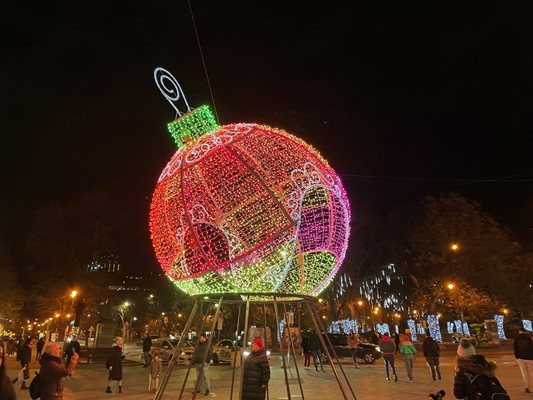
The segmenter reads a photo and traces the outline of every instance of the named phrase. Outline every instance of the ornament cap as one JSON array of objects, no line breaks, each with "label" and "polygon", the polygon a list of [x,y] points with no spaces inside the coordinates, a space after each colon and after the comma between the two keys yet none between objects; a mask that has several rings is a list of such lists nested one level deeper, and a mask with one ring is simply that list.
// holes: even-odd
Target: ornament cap
[{"label": "ornament cap", "polygon": [[208,105],[203,105],[183,115],[167,125],[168,129],[176,144],[179,148],[184,146],[191,141],[193,141],[200,137],[213,131],[219,127],[213,114]]}]

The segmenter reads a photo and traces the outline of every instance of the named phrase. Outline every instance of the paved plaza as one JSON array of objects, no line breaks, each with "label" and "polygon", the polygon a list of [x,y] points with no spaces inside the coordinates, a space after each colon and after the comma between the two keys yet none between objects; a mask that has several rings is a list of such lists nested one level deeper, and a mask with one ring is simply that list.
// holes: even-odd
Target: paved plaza
[{"label": "paved plaza", "polygon": [[[454,352],[443,352],[441,359],[442,381],[433,382],[423,357],[416,357],[413,384],[408,381],[404,365],[400,357],[396,357],[399,382],[385,381],[383,361],[379,360],[373,365],[362,365],[360,369],[355,369],[346,358],[341,359],[343,367],[358,400],[385,399],[422,399],[427,398],[428,393],[444,389],[447,393],[445,399],[452,399]],[[142,367],[140,360],[140,349],[134,346],[126,349],[128,353],[124,366],[123,394],[104,394],[107,383],[107,372],[103,362],[95,364],[80,363],[73,377],[67,378],[64,396],[65,400],[84,400],[114,398],[120,397],[126,399],[152,399],[153,395],[147,392],[148,378],[148,370]],[[479,350],[478,354],[486,354],[487,358],[498,363],[498,377],[513,399],[533,399],[533,394],[526,394],[523,389],[520,372],[510,348],[493,350]],[[330,367],[326,366],[323,371],[299,368],[305,399],[335,400],[343,398]],[[230,389],[232,369],[229,365],[212,365],[210,369],[211,373],[212,391],[216,394],[218,399],[230,399]],[[274,355],[271,362],[270,399],[288,399],[284,377],[284,372],[279,361],[279,357]],[[187,369],[183,366],[177,366],[162,399],[176,400]],[[294,366],[292,363],[289,374],[291,398],[300,399],[301,395]],[[191,370],[191,377],[187,383],[183,398],[191,400],[194,381],[194,370]],[[16,376],[18,364],[12,358],[7,362],[8,374],[12,377]],[[20,391],[17,384],[18,399],[26,400],[30,398],[27,391]],[[238,388],[235,387],[233,399],[238,399]],[[37,363],[33,361],[31,375],[37,367]],[[298,357],[298,366],[303,365],[303,360]],[[198,394],[197,399],[208,398]],[[240,368],[235,375],[239,376]],[[346,387],[350,399],[351,395]]]}]

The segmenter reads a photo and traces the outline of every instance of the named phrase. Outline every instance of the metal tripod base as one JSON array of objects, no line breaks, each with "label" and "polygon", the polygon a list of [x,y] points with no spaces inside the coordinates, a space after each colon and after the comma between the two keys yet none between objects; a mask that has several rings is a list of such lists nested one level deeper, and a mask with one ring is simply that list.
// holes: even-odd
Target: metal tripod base
[{"label": "metal tripod base", "polygon": [[[268,307],[273,308],[276,321],[276,327],[280,327],[279,306],[286,316],[288,303],[302,303],[306,306],[322,346],[322,350],[326,353],[329,364],[332,370],[343,399],[347,400],[351,399],[356,400],[356,396],[330,340],[327,335],[321,335],[321,332],[326,332],[315,308],[316,298],[307,296],[290,294],[262,293],[246,293],[236,294],[232,293],[207,296],[192,296],[194,300],[193,308],[170,360],[155,396],[155,400],[161,400],[170,379],[175,364],[172,360],[177,359],[185,342],[186,336],[195,318],[202,316],[199,332],[203,332],[206,320],[215,306],[215,312],[207,343],[210,347],[222,304],[238,304],[238,314],[236,332],[240,332],[241,324],[241,313],[242,305],[245,305],[243,330],[243,345],[247,344],[250,307],[250,303],[259,304],[263,306],[265,336],[266,337],[267,320],[266,316]],[[287,355],[281,350],[281,359],[287,396],[288,400],[297,397],[305,400],[305,394],[298,366],[293,339],[289,330],[288,337],[289,345]],[[240,352],[234,352],[229,399],[233,400],[235,383],[239,388],[239,400],[243,399],[242,386],[244,371],[244,364],[240,369],[239,379],[236,383],[237,356]],[[297,394],[291,394],[291,390],[288,370],[292,358],[298,382]],[[181,388],[178,399],[182,399],[192,366],[192,362],[188,367]],[[192,396],[193,400],[197,397],[199,380],[197,380]],[[269,392],[267,387],[266,398],[269,400]],[[265,351],[268,346],[265,339]],[[241,298],[234,298],[237,294]]]}]

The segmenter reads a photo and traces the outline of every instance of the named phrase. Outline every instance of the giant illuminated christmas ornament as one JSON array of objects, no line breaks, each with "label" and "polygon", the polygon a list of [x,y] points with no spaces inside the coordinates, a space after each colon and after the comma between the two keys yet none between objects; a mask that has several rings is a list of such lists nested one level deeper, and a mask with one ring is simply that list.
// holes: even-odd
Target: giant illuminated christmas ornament
[{"label": "giant illuminated christmas ornament", "polygon": [[[166,274],[178,288],[191,295],[222,293],[281,293],[316,296],[330,283],[343,261],[348,244],[350,213],[348,200],[339,178],[323,157],[311,146],[285,131],[254,123],[238,123],[219,126],[209,108],[204,106],[191,110],[178,83],[165,69],[157,68],[153,74],[161,91],[177,111],[177,119],[167,125],[178,149],[160,175],[152,200],[150,216],[151,235],[157,258]],[[187,110],[183,115],[174,103],[182,98]]]}]

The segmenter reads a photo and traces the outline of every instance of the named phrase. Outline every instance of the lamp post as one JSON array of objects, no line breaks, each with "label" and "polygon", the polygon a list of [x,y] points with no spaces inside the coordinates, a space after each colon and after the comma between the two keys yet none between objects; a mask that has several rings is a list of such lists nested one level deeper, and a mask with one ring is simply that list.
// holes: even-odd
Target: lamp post
[{"label": "lamp post", "polygon": [[[461,325],[461,333],[464,337],[464,330],[465,332],[464,325],[465,324],[464,317],[464,313],[462,305],[460,305],[460,309]],[[452,282],[451,282],[446,285],[446,286],[450,291],[451,293],[456,287],[456,285]]]},{"label": "lamp post", "polygon": [[357,302],[358,309],[357,314],[358,325],[360,325],[360,333],[362,332],[364,327],[363,323],[362,314],[362,310],[361,310],[364,304],[363,300],[359,299]]},{"label": "lamp post", "polygon": [[137,317],[134,316],[131,321],[130,324],[130,342],[134,341],[133,340],[133,322],[136,321],[137,321]]}]

